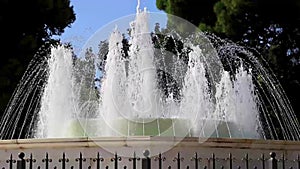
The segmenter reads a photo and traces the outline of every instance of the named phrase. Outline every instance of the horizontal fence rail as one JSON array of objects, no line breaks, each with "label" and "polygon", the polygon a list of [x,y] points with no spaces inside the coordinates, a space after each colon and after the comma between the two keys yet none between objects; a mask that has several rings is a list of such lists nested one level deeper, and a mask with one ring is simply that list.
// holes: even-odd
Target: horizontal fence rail
[{"label": "horizontal fence rail", "polygon": [[[183,157],[179,151],[175,157],[166,157],[161,153],[156,156],[151,158],[146,156],[142,158],[138,157],[134,154],[130,157],[125,159],[132,164],[123,166],[119,164],[122,160],[125,160],[116,153],[110,158],[103,159],[99,151],[95,156],[95,158],[86,159],[80,151],[78,157],[79,158],[75,158],[72,164],[77,164],[77,166],[73,165],[67,165],[72,162],[67,156],[66,152],[62,152],[61,158],[55,159],[50,158],[47,152],[46,152],[44,157],[37,159],[35,158],[33,153],[27,154],[20,152],[17,159],[15,159],[13,154],[6,160],[7,166],[3,166],[2,169],[63,169],[110,169],[130,169],[128,168],[137,169],[138,167],[138,163],[140,162],[141,169],[184,169],[235,169],[267,169],[266,166],[268,166],[268,169],[280,169],[278,168],[286,169],[300,169],[300,157],[299,153],[294,159],[286,159],[283,153],[281,158],[277,158],[277,154],[271,151],[269,155],[261,154],[261,158],[257,159],[250,159],[248,154],[246,153],[244,157],[233,157],[232,153],[229,153],[227,158],[218,158],[214,153],[208,158],[201,158],[196,151],[193,156],[189,157]],[[171,161],[175,163],[175,167],[171,167],[166,162],[167,160]],[[109,160],[113,165],[100,165],[106,161],[104,160]],[[38,161],[36,160],[41,160],[44,165],[35,165]],[[233,166],[238,161],[240,161],[242,165]],[[89,165],[82,165],[89,160]],[[56,165],[50,165],[50,163],[54,163],[56,160]],[[288,166],[292,164],[290,163],[294,163],[293,166]],[[251,163],[253,163],[252,168],[250,166]],[[216,163],[219,163],[218,168]],[[281,167],[278,167],[279,162]],[[150,164],[154,164],[153,166]],[[182,162],[187,161],[184,163]]]}]

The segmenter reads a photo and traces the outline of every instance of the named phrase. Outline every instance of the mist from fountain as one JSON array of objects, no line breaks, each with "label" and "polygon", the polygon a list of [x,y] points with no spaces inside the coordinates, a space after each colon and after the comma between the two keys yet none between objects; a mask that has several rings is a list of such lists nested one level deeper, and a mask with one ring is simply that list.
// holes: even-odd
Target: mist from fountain
[{"label": "mist from fountain", "polygon": [[[138,2],[136,17],[130,24],[130,31],[128,39],[129,47],[128,51],[124,51],[124,36],[117,27],[112,31],[108,40],[108,51],[105,61],[105,65],[102,71],[101,85],[98,98],[94,85],[94,79],[99,73],[96,65],[100,64],[96,55],[89,51],[89,58],[78,58],[74,61],[72,50],[66,47],[60,46],[52,47],[50,53],[52,54],[41,62],[33,62],[36,72],[28,69],[14,95],[1,121],[1,139],[16,137],[8,131],[16,129],[23,112],[34,112],[31,116],[26,113],[25,118],[34,119],[26,122],[30,127],[25,128],[25,121],[20,131],[26,130],[26,137],[45,138],[77,137],[84,136],[92,137],[115,136],[173,136],[249,138],[280,139],[280,133],[283,139],[296,140],[300,138],[299,124],[284,92],[275,78],[269,70],[260,63],[254,54],[244,47],[198,31],[193,28],[188,31],[191,36],[182,35],[176,29],[164,32],[163,36],[168,38],[176,45],[180,41],[183,45],[181,50],[169,51],[162,47],[155,47],[154,38],[157,46],[161,35],[152,33],[149,28],[149,19],[152,15],[145,9],[140,11]],[[25,90],[34,91],[35,86],[40,86],[36,79],[47,72],[47,80],[40,93],[32,102],[41,102],[34,107],[29,105],[29,109],[25,110],[26,106],[20,106],[21,102],[26,102],[29,97],[20,100],[24,95]],[[40,65],[48,65],[47,71],[42,71],[46,68]],[[10,118],[15,119],[14,123],[8,122]],[[28,85],[24,86],[29,80],[33,81]],[[185,20],[181,24],[188,24]],[[174,16],[177,21],[181,19]],[[128,56],[124,53],[128,52]]]},{"label": "mist from fountain", "polygon": [[78,110],[78,98],[76,92],[76,86],[73,73],[73,65],[72,52],[69,50],[61,46],[51,49],[51,55],[48,62],[50,66],[49,71],[48,81],[45,87],[41,101],[41,108],[39,114],[39,118],[37,126],[35,133],[36,137],[41,138],[64,137],[68,134],[68,130],[67,126],[70,120]]}]

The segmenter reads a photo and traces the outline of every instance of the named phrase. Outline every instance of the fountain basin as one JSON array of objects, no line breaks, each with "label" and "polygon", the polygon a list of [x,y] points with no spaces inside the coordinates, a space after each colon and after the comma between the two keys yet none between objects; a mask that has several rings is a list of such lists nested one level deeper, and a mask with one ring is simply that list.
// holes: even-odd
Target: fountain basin
[{"label": "fountain basin", "polygon": [[202,119],[198,121],[197,121],[193,128],[191,130],[191,135],[195,137],[206,138],[210,137],[215,138],[253,138],[258,139],[259,137],[258,132],[254,132],[252,129],[248,128],[244,128],[240,125],[237,123],[233,121],[228,121],[212,119]]},{"label": "fountain basin", "polygon": [[190,120],[186,119],[172,118],[154,118],[134,119],[130,119],[120,118],[111,120],[95,119],[75,119],[70,122],[69,128],[68,137],[84,137],[88,136],[88,137],[111,136],[163,136],[182,137],[191,136],[190,129]]},{"label": "fountain basin", "polygon": [[259,138],[258,134],[249,129],[244,129],[236,123],[231,121],[216,120],[210,119],[204,119],[198,120],[193,124],[190,119],[176,118],[154,118],[134,119],[130,119],[120,118],[110,121],[97,118],[92,118],[88,119],[75,119],[70,122],[68,133],[68,137],[84,137],[115,136],[156,136],[179,137],[194,137],[207,138],[211,137],[216,138]]}]

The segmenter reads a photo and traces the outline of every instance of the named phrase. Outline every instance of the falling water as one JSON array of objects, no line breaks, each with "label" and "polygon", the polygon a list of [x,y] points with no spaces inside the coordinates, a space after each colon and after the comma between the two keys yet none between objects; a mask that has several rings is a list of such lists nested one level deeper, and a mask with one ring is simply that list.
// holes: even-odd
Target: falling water
[{"label": "falling water", "polygon": [[68,127],[70,121],[78,109],[77,104],[77,100],[75,86],[73,75],[73,66],[72,53],[70,50],[66,50],[64,47],[60,46],[61,47],[51,49],[51,54],[49,62],[49,74],[48,81],[45,87],[43,95],[41,99],[41,108],[39,114],[38,122],[36,130],[36,138],[66,137],[68,134]]},{"label": "falling water", "polygon": [[112,125],[114,119],[118,119],[121,115],[120,112],[125,111],[124,108],[126,107],[124,102],[126,102],[125,95],[126,94],[124,90],[126,77],[125,62],[124,58],[122,56],[122,40],[123,38],[116,28],[111,35],[109,41],[109,45],[107,57],[107,62],[105,68],[105,76],[104,74],[105,81],[103,81],[102,88],[101,87],[102,102],[100,105],[100,109],[105,120],[109,125]]},{"label": "falling water", "polygon": [[[270,70],[261,63],[255,54],[243,47],[211,35],[197,31],[193,28],[183,32],[179,22],[180,29],[170,27],[163,33],[154,34],[150,31],[149,19],[151,15],[146,9],[140,10],[140,1],[138,1],[137,10],[134,20],[128,24],[130,29],[129,37],[125,37],[117,26],[112,31],[108,39],[107,55],[99,61],[96,55],[89,51],[89,58],[78,58],[74,62],[71,49],[60,46],[51,48],[51,55],[42,61],[38,62],[32,62],[17,89],[1,121],[1,138],[4,139],[23,136],[12,133],[8,131],[26,132],[25,137],[41,138],[91,136],[95,137],[110,136],[143,136],[147,135],[181,137],[189,136],[198,137],[262,138],[273,139],[300,140],[299,124],[284,92]],[[94,78],[100,79],[100,89],[98,94],[95,88]],[[104,68],[100,70],[103,78],[97,78],[99,71],[96,66],[101,63]],[[47,79],[45,85],[40,85],[41,76]],[[128,51],[124,47],[124,39],[128,40]],[[18,124],[23,118],[30,119],[22,123]],[[171,43],[174,49],[167,49]],[[49,68],[44,70],[45,64]],[[180,22],[180,17],[175,19]]]},{"label": "falling water", "polygon": [[129,55],[130,55],[129,61],[128,74],[128,84],[133,84],[129,88],[128,94],[130,94],[130,100],[132,100],[132,110],[133,116],[146,118],[152,116],[159,117],[158,111],[156,109],[157,102],[156,70],[154,64],[154,50],[150,34],[149,26],[143,21],[148,20],[148,14],[145,10],[144,12],[137,11],[137,15],[135,21],[131,23],[131,30],[132,28],[131,36],[130,45],[131,43]]},{"label": "falling water", "polygon": [[46,48],[42,47],[42,50],[35,55],[28,66],[22,78],[16,88],[9,102],[5,111],[2,116],[0,124],[1,128],[0,135],[1,139],[26,138],[33,137],[34,134],[33,129],[35,127],[36,121],[39,111],[40,101],[42,96],[42,92],[44,87],[43,85],[47,76],[47,59],[48,57]]}]

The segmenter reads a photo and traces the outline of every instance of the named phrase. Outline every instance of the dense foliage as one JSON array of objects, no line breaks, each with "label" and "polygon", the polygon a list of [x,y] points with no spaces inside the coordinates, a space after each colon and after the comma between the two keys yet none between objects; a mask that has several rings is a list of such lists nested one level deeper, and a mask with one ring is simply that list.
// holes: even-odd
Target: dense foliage
[{"label": "dense foliage", "polygon": [[65,28],[71,25],[75,20],[75,14],[69,0],[36,0],[26,1],[18,0],[16,1],[0,0],[0,36],[2,42],[0,48],[2,54],[1,58],[0,67],[0,117],[4,111],[9,100],[13,92],[25,71],[30,61],[39,49],[44,45],[53,43],[58,40],[53,39],[53,36],[62,34]]},{"label": "dense foliage", "polygon": [[300,1],[296,0],[288,0],[284,1],[274,0],[266,0],[262,1],[250,0],[156,0],[157,7],[166,12],[178,16],[187,20],[198,26],[201,30],[212,32],[224,38],[227,38],[248,47],[257,49],[268,62],[274,72],[282,85],[287,94],[298,117],[300,117],[300,106],[298,103],[300,99],[300,52],[299,48],[300,44]]}]

